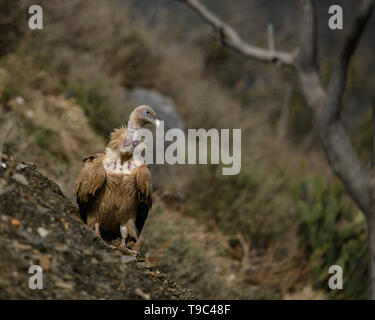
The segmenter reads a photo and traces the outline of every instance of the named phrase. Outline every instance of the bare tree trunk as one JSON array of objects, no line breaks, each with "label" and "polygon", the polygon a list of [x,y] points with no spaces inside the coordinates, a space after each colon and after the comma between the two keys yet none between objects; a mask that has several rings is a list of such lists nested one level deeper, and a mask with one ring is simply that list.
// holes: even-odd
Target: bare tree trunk
[{"label": "bare tree trunk", "polygon": [[[315,115],[315,126],[329,163],[336,176],[341,180],[351,197],[366,216],[369,235],[368,239],[370,256],[370,298],[375,300],[375,191],[375,175],[370,174],[361,161],[341,121],[340,112],[346,85],[348,66],[373,11],[375,4],[375,0],[363,0],[359,2],[358,9],[340,50],[335,58],[336,64],[331,74],[327,88],[323,88],[317,56],[318,39],[317,34],[316,10],[314,0],[300,0],[302,11],[302,23],[300,27],[300,44],[299,49],[289,53],[274,50],[274,37],[273,32],[269,31],[269,49],[261,48],[245,42],[235,30],[213,13],[198,0],[182,0],[213,27],[218,30],[224,45],[251,59],[259,61],[292,67],[298,73],[301,90],[307,104]],[[375,127],[374,129],[374,156],[375,160]]]}]

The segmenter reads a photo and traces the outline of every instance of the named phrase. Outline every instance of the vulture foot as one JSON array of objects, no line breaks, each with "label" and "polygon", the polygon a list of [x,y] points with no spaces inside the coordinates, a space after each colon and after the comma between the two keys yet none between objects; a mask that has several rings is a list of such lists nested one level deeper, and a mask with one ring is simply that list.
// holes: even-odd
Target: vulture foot
[{"label": "vulture foot", "polygon": [[99,224],[97,223],[95,223],[95,226],[94,231],[96,238],[97,236],[98,243],[99,241],[102,245],[107,246],[107,244],[103,239],[101,236],[99,229]]},{"label": "vulture foot", "polygon": [[130,255],[137,256],[139,255],[139,252],[131,249],[128,247],[127,247],[124,238],[123,240],[122,238],[121,243],[118,248],[119,249],[122,251],[126,252],[124,253],[129,253]]},{"label": "vulture foot", "polygon": [[131,255],[136,256],[138,255],[138,252],[129,248],[127,245],[128,231],[127,227],[124,225],[122,226],[120,226],[121,238],[121,242],[118,248],[122,250]]}]

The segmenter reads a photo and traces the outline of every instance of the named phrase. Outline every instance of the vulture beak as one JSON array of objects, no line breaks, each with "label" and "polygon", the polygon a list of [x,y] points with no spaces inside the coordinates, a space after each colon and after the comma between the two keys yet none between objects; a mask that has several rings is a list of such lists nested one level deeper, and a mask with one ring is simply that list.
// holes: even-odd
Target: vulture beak
[{"label": "vulture beak", "polygon": [[158,127],[160,124],[160,120],[159,119],[155,119],[154,122],[155,122],[155,126]]}]

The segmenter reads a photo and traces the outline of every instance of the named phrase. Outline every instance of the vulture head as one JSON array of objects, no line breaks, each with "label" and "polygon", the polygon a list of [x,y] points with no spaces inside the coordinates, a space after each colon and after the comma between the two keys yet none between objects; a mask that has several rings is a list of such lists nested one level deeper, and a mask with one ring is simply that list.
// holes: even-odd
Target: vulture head
[{"label": "vulture head", "polygon": [[110,140],[107,146],[109,149],[115,152],[120,152],[124,158],[129,159],[132,155],[134,148],[138,143],[137,138],[137,131],[147,124],[151,124],[157,126],[161,123],[160,122],[156,115],[155,111],[149,106],[141,105],[134,109],[129,118],[128,124],[127,128],[123,127],[116,129],[112,132],[110,136]]},{"label": "vulture head", "polygon": [[160,123],[159,118],[158,120],[155,111],[149,106],[145,105],[141,105],[134,109],[129,118],[128,127],[128,128],[133,129],[139,129],[143,127],[143,126],[147,124],[151,124],[157,127]]}]

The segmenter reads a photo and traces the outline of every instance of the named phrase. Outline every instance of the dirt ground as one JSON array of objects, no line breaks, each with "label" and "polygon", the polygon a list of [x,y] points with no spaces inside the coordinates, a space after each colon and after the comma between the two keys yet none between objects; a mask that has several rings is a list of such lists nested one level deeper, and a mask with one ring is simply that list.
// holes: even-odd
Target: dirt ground
[{"label": "dirt ground", "polygon": [[[146,258],[135,258],[119,251],[111,249],[97,239],[92,231],[87,228],[78,217],[78,210],[64,195],[59,186],[39,173],[34,164],[18,162],[0,155],[0,299],[189,299],[193,298],[191,291],[183,288],[172,281],[164,274],[153,268]],[[30,289],[28,284],[31,276],[28,272],[30,265],[40,265],[43,269],[43,289]]]}]

